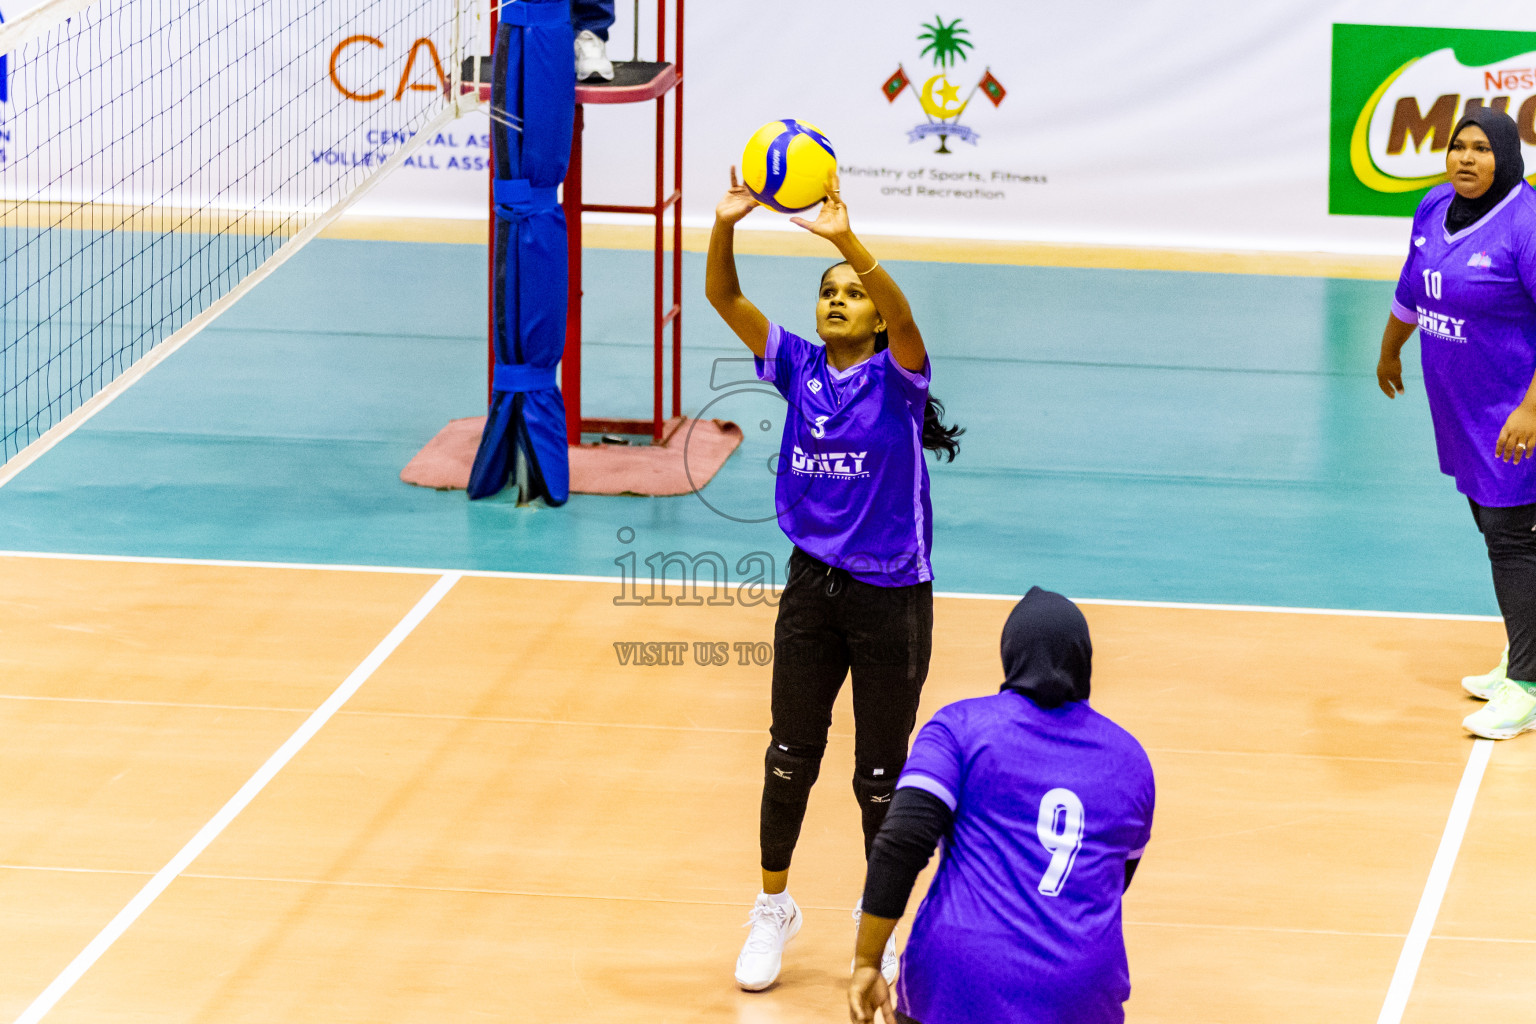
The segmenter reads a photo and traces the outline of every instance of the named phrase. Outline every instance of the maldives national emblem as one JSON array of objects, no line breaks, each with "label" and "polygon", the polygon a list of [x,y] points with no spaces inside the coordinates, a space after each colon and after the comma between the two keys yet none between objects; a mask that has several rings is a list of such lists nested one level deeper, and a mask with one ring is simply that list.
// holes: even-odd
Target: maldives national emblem
[{"label": "maldives national emblem", "polygon": [[947,137],[954,136],[975,146],[981,136],[974,129],[959,122],[978,90],[997,108],[1008,92],[987,66],[982,78],[973,86],[963,101],[959,97],[960,86],[951,81],[949,74],[958,63],[968,60],[973,45],[966,37],[970,34],[958,18],[947,24],[937,15],[933,23],[924,23],[917,41],[925,43],[919,55],[931,58],[937,71],[916,88],[901,64],[882,86],[883,95],[891,104],[909,86],[914,86],[914,95],[927,120],[908,131],[909,143],[937,135],[940,143],[937,153],[948,154]]}]

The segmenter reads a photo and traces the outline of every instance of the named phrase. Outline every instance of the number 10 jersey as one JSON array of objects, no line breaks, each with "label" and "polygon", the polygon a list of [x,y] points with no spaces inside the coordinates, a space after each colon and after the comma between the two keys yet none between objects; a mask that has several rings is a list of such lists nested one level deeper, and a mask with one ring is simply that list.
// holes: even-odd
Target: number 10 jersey
[{"label": "number 10 jersey", "polygon": [[1536,502],[1536,465],[1525,461],[1515,467],[1496,458],[1496,441],[1509,414],[1522,402],[1536,372],[1536,194],[1523,181],[1477,222],[1453,234],[1445,229],[1445,213],[1455,194],[1449,183],[1435,187],[1424,197],[1415,215],[1408,255],[1393,299],[1393,317],[1418,326],[1425,384],[1442,472],[1455,478],[1459,491],[1483,506],[1508,507]]}]

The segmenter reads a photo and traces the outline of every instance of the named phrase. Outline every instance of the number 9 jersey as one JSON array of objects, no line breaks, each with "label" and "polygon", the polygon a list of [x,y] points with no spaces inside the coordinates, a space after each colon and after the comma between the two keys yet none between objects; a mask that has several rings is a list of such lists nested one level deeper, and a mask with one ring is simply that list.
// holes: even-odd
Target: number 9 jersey
[{"label": "number 9 jersey", "polygon": [[901,1011],[924,1024],[1019,1021],[1041,1024],[1120,1024],[1130,987],[1120,915],[1126,861],[1140,857],[1149,838],[1155,797],[1152,769],[1144,749],[1130,734],[1080,700],[1047,711],[1019,693],[1005,690],[997,695],[954,703],[939,710],[918,734],[897,786],[921,788],[948,804],[955,816],[937,872],[914,919],[897,984]]},{"label": "number 9 jersey", "polygon": [[1435,187],[1423,198],[1415,214],[1408,256],[1394,296],[1392,315],[1400,321],[1418,325],[1424,377],[1442,472],[1455,478],[1459,491],[1483,506],[1508,507],[1536,502],[1536,473],[1526,461],[1515,467],[1496,458],[1496,441],[1509,414],[1523,401],[1536,369],[1536,194],[1523,181],[1481,219],[1453,234],[1445,229],[1446,212],[1455,194],[1449,183]]}]

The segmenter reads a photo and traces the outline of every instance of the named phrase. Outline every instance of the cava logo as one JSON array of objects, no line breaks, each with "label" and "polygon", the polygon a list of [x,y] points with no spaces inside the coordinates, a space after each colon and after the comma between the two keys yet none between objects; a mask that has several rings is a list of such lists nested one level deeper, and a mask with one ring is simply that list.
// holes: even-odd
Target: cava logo
[{"label": "cava logo", "polygon": [[948,24],[936,15],[933,23],[924,23],[918,41],[924,43],[919,56],[931,58],[936,71],[918,86],[908,76],[902,64],[883,84],[882,93],[891,104],[909,87],[913,86],[913,95],[927,120],[908,131],[909,142],[915,142],[936,135],[939,139],[938,153],[948,154],[947,140],[951,135],[975,146],[981,136],[974,129],[961,123],[961,119],[978,90],[996,107],[1000,105],[1006,95],[1006,90],[988,67],[962,101],[960,92],[967,77],[956,70],[958,64],[968,60],[973,45],[968,38],[969,32],[958,17]]},{"label": "cava logo", "polygon": [[[393,101],[398,102],[409,92],[449,92],[449,84],[437,50],[431,39],[421,38],[415,41],[406,57],[393,96]],[[329,77],[335,89],[347,98],[357,102],[374,102],[385,98],[386,88],[373,88],[350,81],[347,66],[357,54],[357,47],[370,48],[381,52],[386,51],[385,43],[376,37],[362,34],[351,36],[341,41],[332,51],[329,63]],[[430,71],[435,74],[435,80],[419,81],[418,58],[424,63],[430,60]]]},{"label": "cava logo", "polygon": [[1446,181],[1445,161],[1454,125],[1471,110],[1487,106],[1510,115],[1518,125],[1528,167],[1536,165],[1536,34],[1335,24],[1334,28],[1329,213],[1411,216],[1426,190]]}]

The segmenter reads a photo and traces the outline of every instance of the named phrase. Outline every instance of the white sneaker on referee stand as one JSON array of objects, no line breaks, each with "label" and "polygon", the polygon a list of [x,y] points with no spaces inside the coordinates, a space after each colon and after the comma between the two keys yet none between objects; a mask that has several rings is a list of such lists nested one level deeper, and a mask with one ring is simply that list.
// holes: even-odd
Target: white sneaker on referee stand
[{"label": "white sneaker on referee stand", "polygon": [[740,987],[748,991],[760,991],[771,986],[780,974],[784,947],[799,931],[803,921],[801,912],[794,900],[786,893],[772,895],[760,892],[745,924],[751,929],[737,960],[735,977]]},{"label": "white sneaker on referee stand", "polygon": [[[881,965],[881,974],[888,985],[893,984],[899,968],[899,960],[895,940],[895,933],[894,928],[887,942],[882,954]],[[862,916],[862,906],[860,902],[853,911],[856,935],[858,923]],[[855,968],[857,960],[850,960],[850,975]]]},{"label": "white sneaker on referee stand", "polygon": [[1486,673],[1479,675],[1463,677],[1461,684],[1463,689],[1472,696],[1484,700],[1490,700],[1507,678],[1509,649],[1506,644],[1498,666]]},{"label": "white sneaker on referee stand", "polygon": [[610,82],[614,77],[614,68],[606,53],[606,42],[589,30],[583,30],[575,37],[575,73],[578,81],[596,77]]}]

